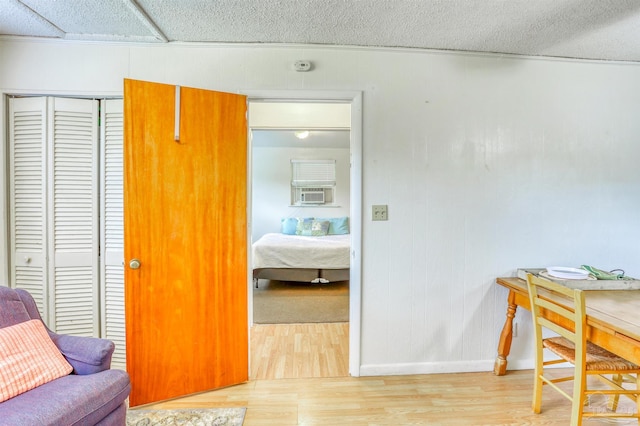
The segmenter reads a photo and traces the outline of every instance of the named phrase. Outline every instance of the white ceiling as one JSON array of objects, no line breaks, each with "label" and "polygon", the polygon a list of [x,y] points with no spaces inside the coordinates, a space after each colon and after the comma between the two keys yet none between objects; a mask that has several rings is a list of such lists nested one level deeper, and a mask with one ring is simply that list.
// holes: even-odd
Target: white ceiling
[{"label": "white ceiling", "polygon": [[0,35],[40,37],[70,40],[121,41],[162,43],[173,42],[272,43],[396,47],[500,53],[524,55],[630,61],[640,62],[640,0],[0,0]]}]

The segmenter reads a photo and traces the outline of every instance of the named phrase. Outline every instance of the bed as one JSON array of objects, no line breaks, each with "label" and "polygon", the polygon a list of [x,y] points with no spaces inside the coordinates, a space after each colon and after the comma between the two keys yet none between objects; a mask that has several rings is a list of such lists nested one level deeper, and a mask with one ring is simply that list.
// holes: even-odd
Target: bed
[{"label": "bed", "polygon": [[253,273],[254,283],[257,289],[259,279],[321,283],[325,283],[348,280],[350,263],[350,235],[336,235],[314,236],[292,235],[280,233],[267,233],[252,245]]}]

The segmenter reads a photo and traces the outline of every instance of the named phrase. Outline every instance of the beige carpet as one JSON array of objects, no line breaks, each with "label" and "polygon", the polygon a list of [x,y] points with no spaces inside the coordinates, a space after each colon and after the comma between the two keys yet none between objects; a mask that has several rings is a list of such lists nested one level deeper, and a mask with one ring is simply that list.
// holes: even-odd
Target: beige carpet
[{"label": "beige carpet", "polygon": [[258,289],[253,289],[254,317],[254,323],[261,324],[306,323],[338,322],[347,322],[349,318],[349,282],[347,281],[324,284],[315,284],[260,280]]},{"label": "beige carpet", "polygon": [[185,409],[163,410],[145,410],[129,409],[127,413],[127,426],[216,426],[242,426],[247,408],[212,408],[210,409]]}]

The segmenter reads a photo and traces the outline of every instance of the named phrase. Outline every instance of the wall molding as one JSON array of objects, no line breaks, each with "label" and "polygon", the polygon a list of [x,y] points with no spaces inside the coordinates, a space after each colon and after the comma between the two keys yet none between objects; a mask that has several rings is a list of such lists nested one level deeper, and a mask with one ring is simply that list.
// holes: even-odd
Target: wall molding
[{"label": "wall molding", "polygon": [[[360,367],[360,376],[410,375],[452,373],[483,372],[493,372],[495,359],[490,360],[466,361],[440,362],[402,363],[392,364],[365,364]],[[508,370],[525,370],[534,368],[534,359],[527,359],[525,360],[509,360]]]}]

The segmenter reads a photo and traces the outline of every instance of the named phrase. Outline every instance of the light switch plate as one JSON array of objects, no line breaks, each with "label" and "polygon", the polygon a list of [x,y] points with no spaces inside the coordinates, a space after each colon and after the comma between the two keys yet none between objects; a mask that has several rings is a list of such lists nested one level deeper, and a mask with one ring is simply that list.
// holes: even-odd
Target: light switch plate
[{"label": "light switch plate", "polygon": [[375,221],[387,221],[388,219],[388,212],[387,205],[372,205],[372,220]]}]

